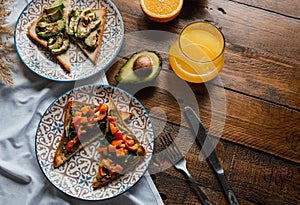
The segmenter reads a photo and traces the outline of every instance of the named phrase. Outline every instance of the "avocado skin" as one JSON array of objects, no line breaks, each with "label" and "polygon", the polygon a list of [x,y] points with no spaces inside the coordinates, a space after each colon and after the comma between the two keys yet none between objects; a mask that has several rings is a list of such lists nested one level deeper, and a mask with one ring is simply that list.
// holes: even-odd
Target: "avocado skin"
[{"label": "avocado skin", "polygon": [[[155,51],[150,51],[144,50],[146,51],[141,51],[133,54],[129,59],[120,69],[118,73],[115,78],[117,82],[122,83],[130,83],[134,84],[148,82],[153,80],[157,77],[160,72],[162,65],[162,59],[159,53]],[[152,69],[153,69],[149,76],[144,77],[146,78],[141,78],[134,73],[133,69],[133,65],[135,60],[142,55],[146,55],[152,59],[153,65]]]},{"label": "avocado skin", "polygon": [[57,10],[60,9],[62,10],[64,8],[64,4],[63,4],[62,0],[56,0],[55,2],[47,7],[44,8],[45,13],[48,14],[52,13]]},{"label": "avocado skin", "polygon": [[50,23],[44,27],[42,31],[38,31],[37,34],[38,36],[42,38],[46,38],[46,39],[52,36],[54,36],[61,32],[65,29],[66,25],[66,23],[64,19],[61,19],[55,22],[51,23]]}]

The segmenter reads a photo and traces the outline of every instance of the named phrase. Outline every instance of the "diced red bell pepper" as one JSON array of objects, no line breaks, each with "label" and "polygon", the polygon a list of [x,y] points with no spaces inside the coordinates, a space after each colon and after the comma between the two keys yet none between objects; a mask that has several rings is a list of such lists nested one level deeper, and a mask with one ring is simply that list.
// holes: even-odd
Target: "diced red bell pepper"
[{"label": "diced red bell pepper", "polygon": [[123,140],[123,131],[122,133],[119,129],[114,135],[114,138],[119,140]]}]

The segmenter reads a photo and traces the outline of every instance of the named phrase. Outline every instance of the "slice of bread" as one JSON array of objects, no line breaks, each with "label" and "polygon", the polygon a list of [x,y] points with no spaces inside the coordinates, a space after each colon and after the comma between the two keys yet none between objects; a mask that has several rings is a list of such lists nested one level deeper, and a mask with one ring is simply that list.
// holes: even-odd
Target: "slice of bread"
[{"label": "slice of bread", "polygon": [[106,9],[104,8],[95,8],[97,9],[92,9],[93,12],[95,12],[98,19],[101,19],[101,24],[99,25],[100,31],[98,38],[97,47],[93,50],[87,49],[83,42],[82,42],[78,40],[73,36],[71,37],[73,40],[81,49],[94,64],[98,63],[97,62],[100,50],[101,49],[102,39],[104,28],[106,17]]},{"label": "slice of bread", "polygon": [[[28,28],[28,35],[34,40],[44,47],[47,48],[47,41],[43,39],[39,38],[36,32],[36,27],[38,22],[39,22],[42,17],[41,15],[39,18],[31,23]],[[71,71],[71,66],[69,60],[69,48],[67,51],[59,55],[54,55],[55,57],[62,66],[69,72]],[[63,19],[67,19],[68,17],[68,9],[70,5],[70,1],[68,0],[63,0],[64,7],[63,12]]]},{"label": "slice of bread", "polygon": [[65,162],[69,160],[70,158],[92,142],[101,137],[104,137],[104,133],[102,133],[99,127],[99,132],[93,133],[92,134],[88,133],[87,134],[85,141],[81,141],[81,142],[77,148],[73,150],[73,152],[67,154],[63,151],[66,149],[66,142],[67,142],[69,138],[68,131],[68,125],[74,114],[72,110],[73,109],[74,111],[75,107],[78,107],[91,106],[93,105],[73,100],[69,100],[66,106],[65,110],[64,127],[64,131],[62,137],[60,141],[53,160],[54,166],[56,168],[63,164]]},{"label": "slice of bread", "polygon": [[[97,46],[94,50],[89,49],[85,46],[83,42],[77,39],[73,36],[69,36],[73,41],[76,45],[77,44],[90,60],[95,64],[97,63],[98,58],[101,47],[104,28],[106,17],[106,9],[104,8],[96,8],[91,11],[95,12],[98,19],[101,19],[101,23],[99,25],[100,32],[98,36]],[[28,28],[28,35],[34,40],[44,47],[48,49],[47,42],[47,41],[41,38],[39,38],[36,32],[36,27],[42,16],[39,17],[39,18],[32,22]],[[71,72],[71,67],[69,49],[67,51],[63,53],[58,55],[54,55],[55,57],[62,66],[63,67],[69,72]],[[70,1],[68,0],[62,0],[64,5],[63,14],[63,18],[66,22],[68,26],[70,3]]]}]

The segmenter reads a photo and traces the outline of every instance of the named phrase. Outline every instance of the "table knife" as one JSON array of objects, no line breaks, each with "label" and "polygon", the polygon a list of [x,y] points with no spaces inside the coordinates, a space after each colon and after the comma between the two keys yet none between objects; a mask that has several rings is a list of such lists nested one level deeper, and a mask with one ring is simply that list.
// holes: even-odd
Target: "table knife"
[{"label": "table knife", "polygon": [[207,160],[216,174],[217,177],[220,182],[221,185],[226,196],[227,200],[230,205],[239,205],[239,203],[225,175],[224,170],[221,165],[219,161],[216,153],[213,146],[212,147],[211,137],[207,134],[205,129],[199,118],[192,108],[187,106],[184,110],[186,118],[187,118],[190,125],[192,129],[196,136],[196,138],[201,147],[201,150]]}]

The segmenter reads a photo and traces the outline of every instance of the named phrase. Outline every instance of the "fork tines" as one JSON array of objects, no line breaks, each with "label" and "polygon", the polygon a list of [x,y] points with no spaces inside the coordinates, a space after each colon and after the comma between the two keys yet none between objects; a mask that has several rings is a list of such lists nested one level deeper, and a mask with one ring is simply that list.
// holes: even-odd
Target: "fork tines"
[{"label": "fork tines", "polygon": [[166,149],[167,155],[168,153],[168,158],[174,163],[178,161],[183,157],[179,149],[173,140],[170,134],[168,133],[166,133],[163,138],[162,136],[160,139],[165,148],[169,147]]}]

